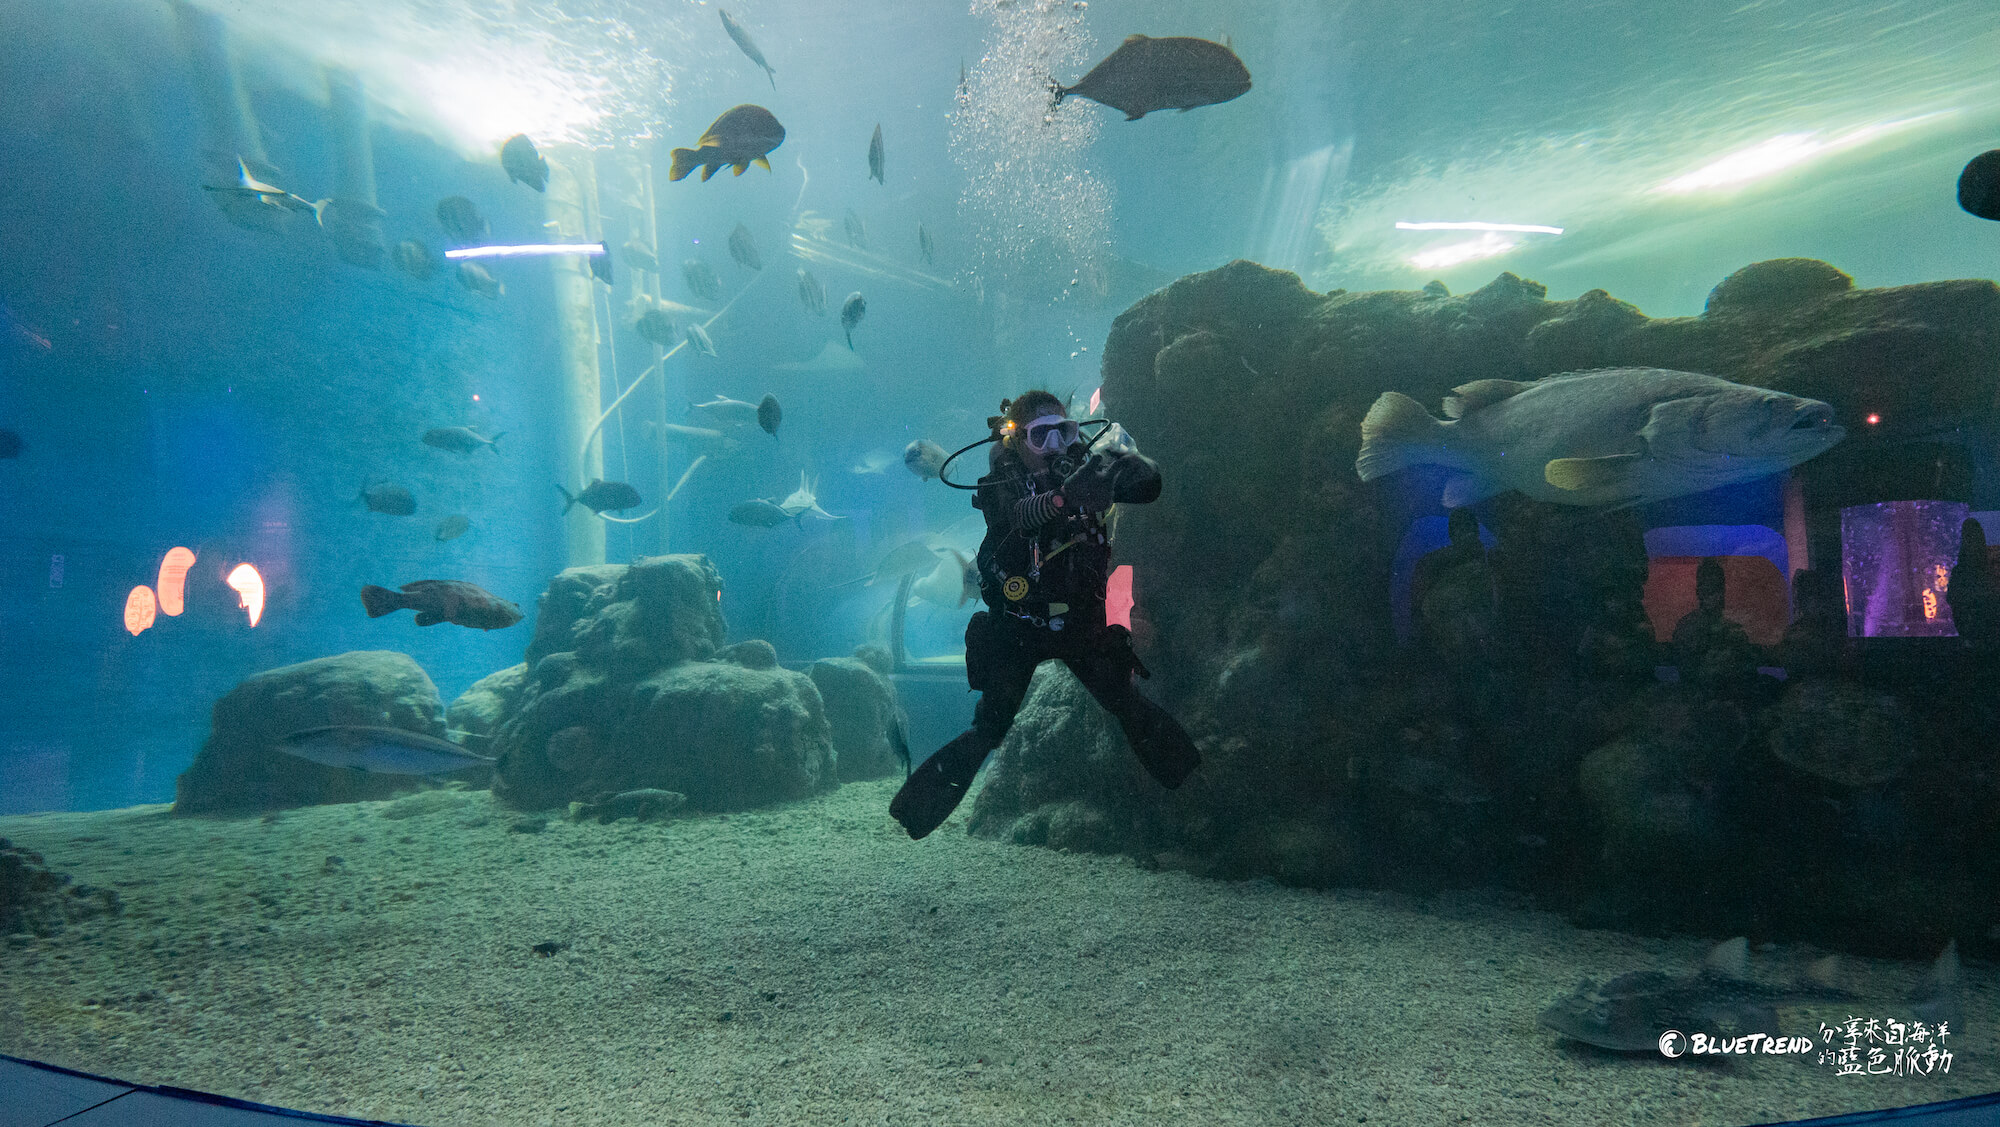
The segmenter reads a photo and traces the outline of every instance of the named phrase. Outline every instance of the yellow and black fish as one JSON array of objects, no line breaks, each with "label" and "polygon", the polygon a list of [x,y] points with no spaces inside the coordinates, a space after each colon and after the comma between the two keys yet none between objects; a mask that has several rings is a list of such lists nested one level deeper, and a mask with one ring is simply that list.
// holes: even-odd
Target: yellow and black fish
[{"label": "yellow and black fish", "polygon": [[715,120],[697,143],[696,149],[679,148],[672,150],[671,180],[680,181],[697,167],[702,169],[702,180],[706,181],[722,166],[733,166],[735,174],[740,176],[750,164],[756,164],[770,171],[767,155],[785,141],[785,130],[769,110],[753,104],[735,106]]}]

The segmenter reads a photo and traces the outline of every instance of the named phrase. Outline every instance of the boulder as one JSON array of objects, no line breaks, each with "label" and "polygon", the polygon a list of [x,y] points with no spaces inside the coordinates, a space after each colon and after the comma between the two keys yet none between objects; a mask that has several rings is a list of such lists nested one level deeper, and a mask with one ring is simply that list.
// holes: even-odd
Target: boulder
[{"label": "boulder", "polygon": [[442,738],[445,734],[442,705],[433,682],[407,654],[389,651],[356,651],[261,672],[242,682],[212,706],[212,732],[176,785],[175,814],[241,814],[318,804],[382,799],[426,784],[414,776],[373,775],[309,762],[277,751],[274,744],[288,733],[330,725],[391,726]]},{"label": "boulder", "polygon": [[1777,759],[1798,771],[1841,787],[1857,789],[1879,786],[1901,775],[1917,753],[1917,743],[1907,711],[1895,696],[1836,679],[1815,677],[1793,683],[1770,715],[1769,749]]},{"label": "boulder", "polygon": [[842,783],[885,777],[905,770],[908,755],[907,722],[899,706],[893,682],[859,658],[834,658],[817,661],[807,671],[823,702]]},{"label": "boulder", "polygon": [[502,718],[514,710],[529,673],[528,664],[522,663],[480,679],[449,706],[446,717],[448,727],[453,731],[475,738],[472,746],[476,750],[489,743]]},{"label": "boulder", "polygon": [[522,810],[547,810],[575,803],[595,804],[627,792],[657,790],[684,795],[689,808],[701,811],[738,810],[807,796],[837,787],[833,741],[821,698],[810,677],[781,668],[771,644],[755,639],[727,647],[719,600],[720,578],[706,556],[677,555],[565,570],[550,583],[524,665],[483,680],[474,692],[494,681],[480,698],[466,701],[467,715],[485,722],[487,698],[500,705],[490,750],[497,758],[494,793]]}]

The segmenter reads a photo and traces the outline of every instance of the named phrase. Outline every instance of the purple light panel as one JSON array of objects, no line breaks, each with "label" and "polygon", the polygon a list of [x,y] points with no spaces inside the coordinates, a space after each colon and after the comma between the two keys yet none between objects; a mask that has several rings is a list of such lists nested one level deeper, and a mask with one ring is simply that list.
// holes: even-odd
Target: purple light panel
[{"label": "purple light panel", "polygon": [[1948,637],[1956,634],[1944,595],[1949,572],[1956,559],[1961,522],[1970,514],[1968,504],[1934,500],[1886,502],[1842,509],[1843,578],[1847,600],[1849,636],[1865,637]]}]

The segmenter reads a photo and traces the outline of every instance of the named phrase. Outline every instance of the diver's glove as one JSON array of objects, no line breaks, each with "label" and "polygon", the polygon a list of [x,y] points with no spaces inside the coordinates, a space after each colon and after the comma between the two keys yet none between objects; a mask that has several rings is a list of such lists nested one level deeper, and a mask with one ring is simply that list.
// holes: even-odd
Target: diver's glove
[{"label": "diver's glove", "polygon": [[1065,502],[1065,508],[1082,513],[1102,512],[1110,507],[1114,498],[1114,480],[1111,472],[1112,466],[1099,456],[1094,456],[1063,482],[1060,490]]}]

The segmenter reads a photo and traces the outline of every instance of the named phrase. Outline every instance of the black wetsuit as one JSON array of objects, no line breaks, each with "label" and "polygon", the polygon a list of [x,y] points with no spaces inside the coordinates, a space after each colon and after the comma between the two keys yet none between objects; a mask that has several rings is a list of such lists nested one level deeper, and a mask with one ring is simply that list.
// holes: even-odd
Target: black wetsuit
[{"label": "black wetsuit", "polygon": [[[1128,629],[1104,621],[1110,554],[1105,512],[1080,512],[1075,505],[1058,503],[1062,480],[1052,471],[1031,474],[1018,456],[997,447],[989,474],[980,480],[974,504],[986,514],[987,532],[976,558],[985,610],[974,615],[965,632],[968,685],[981,693],[972,726],[916,769],[891,804],[891,812],[914,838],[926,836],[956,808],[987,755],[1001,743],[1013,723],[1038,664],[1059,658],[1119,724],[1143,765],[1163,785],[1176,788],[1200,762],[1193,742],[1172,716],[1137,692],[1133,673],[1143,671],[1132,649]],[[1154,462],[1130,452],[1104,461],[1114,503],[1143,504],[1158,498],[1162,481]]]}]

